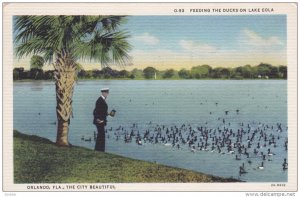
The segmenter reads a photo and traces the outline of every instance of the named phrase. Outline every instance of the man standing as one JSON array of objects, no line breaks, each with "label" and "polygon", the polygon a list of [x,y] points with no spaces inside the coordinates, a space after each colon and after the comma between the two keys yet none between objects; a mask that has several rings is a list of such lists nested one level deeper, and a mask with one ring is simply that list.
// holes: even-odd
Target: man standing
[{"label": "man standing", "polygon": [[94,115],[94,119],[93,123],[96,125],[98,132],[95,146],[95,150],[105,152],[105,128],[107,120],[107,116],[109,115],[113,116],[114,114],[114,110],[110,113],[108,113],[108,107],[106,101],[105,101],[109,94],[109,90],[108,88],[104,88],[102,89],[101,90],[101,95],[96,102],[95,108],[93,113]]}]

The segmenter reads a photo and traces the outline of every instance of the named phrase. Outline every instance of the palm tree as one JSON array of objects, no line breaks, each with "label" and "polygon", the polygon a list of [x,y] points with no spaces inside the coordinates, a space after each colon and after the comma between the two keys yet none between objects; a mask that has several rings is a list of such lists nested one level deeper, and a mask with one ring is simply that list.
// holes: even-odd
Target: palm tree
[{"label": "palm tree", "polygon": [[129,36],[127,32],[119,30],[119,26],[126,20],[126,16],[61,16],[18,16],[14,17],[14,35],[15,33],[14,43],[16,46],[15,53],[17,57],[27,56],[33,54],[42,54],[46,62],[53,63],[55,71],[56,98],[57,102],[56,108],[57,118],[57,135],[56,144],[59,146],[70,146],[68,139],[69,125],[72,112],[72,99],[76,74],[77,61],[80,59],[87,59],[100,62],[101,66],[108,66],[109,63],[116,64],[126,64],[130,58],[128,54],[131,47],[127,40]]}]

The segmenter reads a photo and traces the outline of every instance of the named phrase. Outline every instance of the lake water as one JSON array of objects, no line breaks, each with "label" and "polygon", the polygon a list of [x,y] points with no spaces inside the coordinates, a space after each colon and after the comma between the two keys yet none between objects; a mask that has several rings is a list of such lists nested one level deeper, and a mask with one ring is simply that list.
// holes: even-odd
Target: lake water
[{"label": "lake water", "polygon": [[[114,109],[118,112],[114,118],[108,117],[106,151],[112,153],[129,157],[197,171],[224,177],[231,177],[251,182],[287,182],[287,170],[282,170],[282,164],[287,155],[284,145],[287,140],[287,81],[281,80],[174,80],[170,81],[138,80],[103,80],[99,81],[78,81],[75,87],[73,99],[73,112],[74,116],[71,120],[69,137],[69,141],[74,145],[81,146],[93,149],[95,144],[93,140],[96,129],[92,123],[93,119],[93,110],[101,88],[110,87],[110,94],[107,100],[109,110]],[[14,82],[14,98],[13,127],[21,132],[38,135],[56,141],[56,110],[55,87],[54,82],[37,81],[35,82]],[[216,149],[212,150],[213,137],[220,138],[220,142],[226,137],[234,143],[243,128],[243,135],[240,144],[247,148],[249,158],[244,154],[238,154],[238,148],[233,148],[235,154],[229,154],[225,144],[220,154]],[[176,129],[180,131],[182,139],[192,138],[191,133],[199,140],[190,146],[178,140],[173,148],[172,139],[168,141],[167,136],[172,134]],[[135,140],[138,133],[143,137],[147,129],[152,140],[142,140],[142,145],[138,145]],[[200,150],[198,143],[205,142],[205,134],[208,138],[207,151]],[[124,135],[128,135],[133,132],[133,139],[131,143],[124,143]],[[239,169],[242,164],[248,173],[239,174]],[[249,148],[247,139],[251,138],[253,133],[255,134]],[[268,156],[266,150],[270,148],[274,155]],[[92,138],[91,142],[81,140],[82,136],[86,139]],[[264,170],[259,170],[262,160],[264,164]],[[252,153],[256,147],[259,154]],[[264,161],[260,151],[266,156]],[[236,161],[236,155],[242,159]],[[165,136],[165,141],[160,137]],[[257,147],[259,142],[261,147]]]}]

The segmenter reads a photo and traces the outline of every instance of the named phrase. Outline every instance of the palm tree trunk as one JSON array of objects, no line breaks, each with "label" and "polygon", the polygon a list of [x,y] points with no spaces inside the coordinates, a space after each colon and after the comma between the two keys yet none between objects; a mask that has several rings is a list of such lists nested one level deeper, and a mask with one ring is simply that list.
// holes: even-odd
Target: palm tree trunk
[{"label": "palm tree trunk", "polygon": [[57,104],[56,108],[57,118],[57,135],[56,144],[59,146],[70,146],[68,139],[69,126],[70,120],[72,113],[72,99],[74,87],[75,77],[75,62],[70,58],[66,54],[62,57],[58,57],[56,62],[54,66],[55,68],[55,76],[54,74],[56,89],[56,98]]}]

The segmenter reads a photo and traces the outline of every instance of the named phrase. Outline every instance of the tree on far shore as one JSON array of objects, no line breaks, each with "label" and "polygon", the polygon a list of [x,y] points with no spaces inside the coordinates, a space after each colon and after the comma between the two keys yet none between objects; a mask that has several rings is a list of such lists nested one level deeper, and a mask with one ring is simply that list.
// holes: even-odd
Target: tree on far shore
[{"label": "tree on far shore", "polygon": [[282,78],[287,79],[287,67],[285,66],[281,66],[283,65],[279,66],[279,74]]},{"label": "tree on far shore", "polygon": [[189,71],[185,69],[182,69],[178,72],[178,76],[181,78],[185,79],[189,79],[191,76],[190,77],[190,72]]},{"label": "tree on far shore", "polygon": [[44,58],[38,55],[34,55],[31,57],[30,64],[30,77],[34,79],[43,79],[43,71],[42,69],[44,65]]},{"label": "tree on far shore", "polygon": [[212,69],[209,65],[202,65],[200,66],[192,67],[190,72],[192,77],[198,79],[202,78],[206,78],[209,77],[210,73],[211,73]]},{"label": "tree on far shore", "polygon": [[45,62],[43,57],[42,57],[38,55],[33,55],[31,58],[30,63],[30,67],[31,69],[34,68],[42,69],[44,65]]},{"label": "tree on far shore", "polygon": [[171,78],[175,75],[176,71],[173,69],[169,69],[165,71],[162,77],[165,78]]},{"label": "tree on far shore", "polygon": [[147,80],[148,79],[154,78],[155,74],[157,71],[155,68],[151,67],[148,67],[143,70],[144,76]]}]

